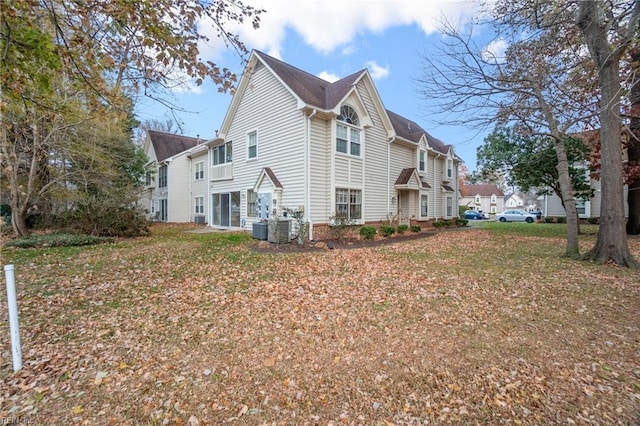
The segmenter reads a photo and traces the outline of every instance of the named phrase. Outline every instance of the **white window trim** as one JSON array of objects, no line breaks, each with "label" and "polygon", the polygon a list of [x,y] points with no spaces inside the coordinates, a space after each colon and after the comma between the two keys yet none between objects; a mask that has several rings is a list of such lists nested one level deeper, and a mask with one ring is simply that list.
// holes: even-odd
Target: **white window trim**
[{"label": "white window trim", "polygon": [[[204,197],[202,196],[196,196],[198,197],[194,197],[194,214],[199,215],[204,214]],[[198,210],[200,206],[201,211],[198,211]],[[197,202],[200,201],[200,203]]]},{"label": "white window trim", "polygon": [[[427,193],[421,193],[420,196],[420,206],[419,204],[420,217],[421,219],[425,219],[429,217],[429,194]],[[426,203],[427,211],[427,215],[423,216],[422,213],[422,197],[427,197],[426,199],[427,205]]]},{"label": "white window trim", "polygon": [[[428,160],[427,151],[419,148],[418,153],[418,159],[417,163],[418,167],[417,168],[419,173],[424,174],[428,173],[427,172],[427,166]],[[423,162],[424,168],[422,171],[420,168],[420,155],[424,153],[424,160]]]},{"label": "white window trim", "polygon": [[[342,106],[341,108],[346,107],[350,108],[355,113],[358,120],[358,125],[355,124],[339,120],[337,116],[335,120],[334,132],[335,132],[333,140],[333,149],[336,154],[356,158],[364,158],[364,139],[365,133],[361,123],[360,115],[357,111],[357,109],[352,106],[347,104]],[[338,125],[342,125],[347,129],[346,152],[338,151],[337,146],[337,131]],[[351,138],[352,130],[356,130],[359,135],[359,155],[351,154],[352,148],[352,140]]]},{"label": "white window trim", "polygon": [[347,190],[347,212],[350,212],[351,200],[351,191],[360,191],[360,218],[356,219],[352,219],[349,213],[349,219],[355,224],[364,224],[364,190],[361,188],[355,188],[345,187],[339,186],[334,188],[333,215],[337,214],[337,208],[336,210],[337,202],[336,197],[338,190]]},{"label": "white window trim", "polygon": [[[199,161],[194,164],[194,169],[195,171],[194,176],[195,174],[194,179],[196,181],[204,180],[205,161]],[[198,176],[201,175],[200,177]]]},{"label": "white window trim", "polygon": [[[258,130],[256,129],[251,131],[247,132],[246,137],[246,141],[247,149],[246,153],[247,157],[247,161],[254,161],[258,159],[259,152],[258,145],[259,147],[258,136]],[[251,157],[250,154],[250,150],[251,146],[249,145],[250,137],[251,135],[255,135],[255,152],[256,150],[255,156]]]}]

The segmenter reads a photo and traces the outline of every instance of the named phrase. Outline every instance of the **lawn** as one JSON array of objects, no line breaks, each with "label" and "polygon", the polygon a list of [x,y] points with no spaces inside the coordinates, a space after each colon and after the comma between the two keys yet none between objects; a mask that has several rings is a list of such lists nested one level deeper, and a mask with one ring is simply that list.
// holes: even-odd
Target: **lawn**
[{"label": "lawn", "polygon": [[[487,224],[472,228],[428,233],[421,239],[377,247],[323,251],[264,253],[251,249],[256,244],[244,233],[189,233],[182,226],[155,226],[150,237],[93,246],[2,250],[3,264],[15,263],[24,368],[13,374],[4,288],[0,295],[0,354],[0,419],[33,424],[360,424],[638,424],[640,420],[640,272],[613,266],[574,261],[560,257],[564,249],[563,224]],[[594,243],[596,227],[581,237],[583,252]],[[629,240],[635,257],[640,257],[640,238]]]}]

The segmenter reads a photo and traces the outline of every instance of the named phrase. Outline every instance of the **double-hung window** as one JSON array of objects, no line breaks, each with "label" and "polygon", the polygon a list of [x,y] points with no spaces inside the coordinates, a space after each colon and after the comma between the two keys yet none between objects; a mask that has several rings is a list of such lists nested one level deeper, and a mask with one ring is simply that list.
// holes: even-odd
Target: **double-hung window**
[{"label": "double-hung window", "polygon": [[419,153],[419,171],[421,172],[425,172],[426,170],[426,153],[424,150],[420,150]]},{"label": "double-hung window", "polygon": [[256,203],[257,199],[257,195],[252,189],[248,189],[247,192],[247,196],[246,200],[247,204],[246,209],[247,207],[247,216],[250,217],[256,217],[257,215],[257,207]]},{"label": "double-hung window", "polygon": [[420,214],[423,218],[428,216],[428,195],[421,195],[421,212]]},{"label": "double-hung window", "polygon": [[233,158],[232,146],[232,142],[228,142],[213,148],[213,152],[212,159],[213,165],[217,165],[227,163],[231,163]]},{"label": "double-hung window", "polygon": [[350,220],[357,220],[362,218],[362,191],[360,190],[337,188],[336,191],[336,201],[335,208],[337,216],[345,217]]},{"label": "double-hung window", "polygon": [[195,163],[195,180],[200,180],[204,179],[204,162],[197,162],[199,163]]},{"label": "double-hung window", "polygon": [[336,133],[336,151],[339,152],[356,156],[361,156],[361,131],[359,127],[359,117],[353,108],[347,105],[341,107],[340,114],[337,118]]},{"label": "double-hung window", "polygon": [[247,157],[249,159],[253,159],[257,158],[257,147],[258,149],[257,133],[258,132],[254,131],[247,134],[247,148],[248,146]]},{"label": "double-hung window", "polygon": [[165,164],[164,166],[160,166],[158,172],[158,186],[159,188],[163,188],[167,187],[167,167]]},{"label": "double-hung window", "polygon": [[203,214],[204,212],[204,197],[195,197],[195,214]]},{"label": "double-hung window", "polygon": [[450,159],[448,159],[447,162],[447,178],[450,179],[452,178],[453,170],[453,161]]}]

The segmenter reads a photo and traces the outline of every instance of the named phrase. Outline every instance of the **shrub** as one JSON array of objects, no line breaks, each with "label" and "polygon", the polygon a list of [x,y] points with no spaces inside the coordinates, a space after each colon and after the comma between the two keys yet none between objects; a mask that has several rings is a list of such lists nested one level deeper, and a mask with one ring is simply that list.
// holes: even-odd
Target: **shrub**
[{"label": "shrub", "polygon": [[566,217],[557,217],[556,222],[559,223],[566,223]]},{"label": "shrub", "polygon": [[399,224],[397,228],[397,232],[398,234],[402,234],[409,229],[409,225],[405,224]]},{"label": "shrub", "polygon": [[386,237],[393,235],[396,231],[396,229],[394,226],[386,225],[381,225],[380,229],[383,236]]},{"label": "shrub", "polygon": [[554,222],[554,218],[552,217],[545,217],[544,220],[545,223],[552,223]]},{"label": "shrub", "polygon": [[92,196],[80,201],[70,210],[65,213],[61,219],[62,225],[79,233],[97,236],[120,237],[135,237],[149,234],[149,227],[150,223],[146,218],[144,209],[126,198],[119,198],[116,192],[112,194],[105,194]]},{"label": "shrub", "polygon": [[433,223],[433,226],[436,228],[440,228],[446,226],[445,221],[437,221]]},{"label": "shrub", "polygon": [[455,221],[456,225],[459,226],[466,226],[468,224],[468,220],[466,219],[461,218],[457,218]]},{"label": "shrub", "polygon": [[6,245],[8,247],[24,248],[41,247],[64,247],[81,246],[98,244],[112,241],[112,239],[103,237],[99,237],[87,235],[60,233],[58,234],[30,235],[9,241]]},{"label": "shrub", "polygon": [[347,215],[343,214],[336,214],[329,217],[331,223],[330,228],[335,238],[341,241],[345,239],[347,231],[354,224],[353,220],[349,219]]},{"label": "shrub", "polygon": [[410,228],[412,232],[416,233],[421,232],[421,227],[418,225],[412,225]]},{"label": "shrub", "polygon": [[598,218],[596,217],[589,217],[588,219],[588,223],[593,225],[598,224]]},{"label": "shrub", "polygon": [[366,240],[373,240],[377,231],[376,231],[375,227],[371,226],[362,226],[360,229],[359,234]]}]

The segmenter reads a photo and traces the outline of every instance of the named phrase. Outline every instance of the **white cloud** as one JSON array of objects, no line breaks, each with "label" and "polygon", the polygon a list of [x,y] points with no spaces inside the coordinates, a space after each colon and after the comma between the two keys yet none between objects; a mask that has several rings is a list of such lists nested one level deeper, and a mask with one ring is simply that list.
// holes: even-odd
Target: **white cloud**
[{"label": "white cloud", "polygon": [[340,79],[341,78],[337,75],[333,73],[326,71],[322,71],[316,76],[324,80],[332,83]]},{"label": "white cloud", "polygon": [[389,76],[390,72],[389,67],[383,67],[379,65],[374,61],[368,61],[366,64],[367,68],[369,68],[372,78],[376,81],[384,79]]},{"label": "white cloud", "polygon": [[504,62],[505,53],[509,45],[503,38],[499,38],[489,43],[482,51],[482,57],[484,61],[491,62]]},{"label": "white cloud", "polygon": [[[481,5],[478,1],[454,1],[438,0],[425,2],[424,0],[382,0],[378,1],[344,0],[256,0],[251,2],[252,6],[267,10],[261,16],[259,29],[255,30],[248,22],[242,25],[235,22],[229,23],[226,29],[239,34],[249,48],[255,48],[279,56],[284,39],[288,29],[292,29],[308,45],[320,52],[328,53],[340,48],[346,54],[352,49],[351,44],[357,34],[368,32],[379,33],[393,26],[418,25],[426,35],[436,32],[443,17],[454,23],[473,15]],[[201,49],[204,56],[216,58],[224,47],[224,43],[212,33],[209,38],[214,42]],[[210,26],[203,22],[202,30],[206,31]]]}]

